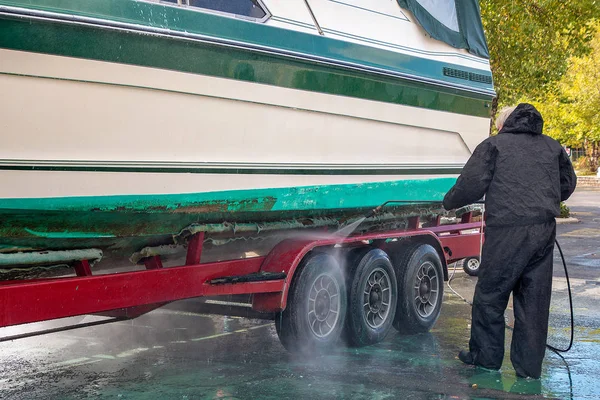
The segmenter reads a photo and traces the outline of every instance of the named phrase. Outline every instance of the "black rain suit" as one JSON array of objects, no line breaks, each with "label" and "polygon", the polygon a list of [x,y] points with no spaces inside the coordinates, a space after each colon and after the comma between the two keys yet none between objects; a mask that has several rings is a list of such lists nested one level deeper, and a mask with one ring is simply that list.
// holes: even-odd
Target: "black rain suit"
[{"label": "black rain suit", "polygon": [[569,198],[576,186],[576,176],[567,154],[557,141],[542,134],[543,120],[539,112],[530,104],[521,104],[509,115],[499,134],[483,141],[474,151],[453,188],[445,196],[443,205],[447,209],[455,209],[475,202],[485,195],[486,217],[485,239],[473,303],[471,337],[469,344],[471,354],[476,365],[491,369],[500,369],[504,356],[505,312],[511,291],[513,295],[515,322],[511,350],[511,361],[519,376],[540,378],[547,337],[550,301],[552,286],[553,253],[556,228],[554,218],[560,214],[560,202]]}]

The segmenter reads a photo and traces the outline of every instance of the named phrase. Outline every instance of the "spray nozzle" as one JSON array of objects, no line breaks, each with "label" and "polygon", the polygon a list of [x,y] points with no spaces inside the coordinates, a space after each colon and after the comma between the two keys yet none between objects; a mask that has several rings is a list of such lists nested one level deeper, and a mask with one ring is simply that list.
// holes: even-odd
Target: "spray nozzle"
[{"label": "spray nozzle", "polygon": [[366,214],[365,213],[365,218],[371,218],[373,217],[380,212],[384,205],[383,204],[373,209]]},{"label": "spray nozzle", "polygon": [[367,213],[364,217],[366,218],[370,218],[374,216],[380,212],[385,206],[391,203],[404,204],[408,203],[409,204],[425,204],[436,203],[438,202],[430,201],[422,201],[402,200],[389,200],[378,206]]}]

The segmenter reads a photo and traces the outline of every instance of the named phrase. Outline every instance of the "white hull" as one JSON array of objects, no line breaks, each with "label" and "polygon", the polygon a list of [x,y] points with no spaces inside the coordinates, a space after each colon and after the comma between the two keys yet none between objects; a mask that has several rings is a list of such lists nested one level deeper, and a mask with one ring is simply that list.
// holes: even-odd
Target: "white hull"
[{"label": "white hull", "polygon": [[[427,175],[430,169],[458,168],[464,164],[477,144],[487,136],[488,119],[419,108],[158,69],[0,49],[0,79],[3,145],[0,149],[0,165],[7,167],[28,167],[72,165],[98,167],[136,167],[136,172],[125,172],[3,171],[0,175],[0,198],[203,192],[239,189],[385,181]],[[279,172],[294,169],[366,170],[375,169],[394,169],[395,173],[326,175],[310,174],[288,175]],[[220,173],[169,173],[168,168],[218,168]],[[279,174],[235,174],[239,168],[278,170]],[[161,167],[165,173],[143,172],[145,167]],[[414,171],[407,175],[397,174],[402,168]]]}]

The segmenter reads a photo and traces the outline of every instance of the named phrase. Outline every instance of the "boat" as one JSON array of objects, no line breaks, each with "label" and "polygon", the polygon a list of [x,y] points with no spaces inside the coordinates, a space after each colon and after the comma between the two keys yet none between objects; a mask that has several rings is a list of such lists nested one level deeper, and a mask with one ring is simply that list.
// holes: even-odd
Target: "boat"
[{"label": "boat", "polygon": [[441,1],[434,7],[428,1],[308,0],[0,0],[0,99],[2,139],[0,150],[0,254],[97,249],[139,260],[144,250],[179,245],[195,229],[205,231],[207,244],[228,249],[218,257],[244,257],[270,232],[278,238],[299,230],[334,230],[356,220],[365,212],[392,198],[405,202],[365,222],[363,231],[401,226],[410,215],[431,216],[440,212],[442,199],[476,146],[488,135],[491,102],[495,94],[477,1]]}]

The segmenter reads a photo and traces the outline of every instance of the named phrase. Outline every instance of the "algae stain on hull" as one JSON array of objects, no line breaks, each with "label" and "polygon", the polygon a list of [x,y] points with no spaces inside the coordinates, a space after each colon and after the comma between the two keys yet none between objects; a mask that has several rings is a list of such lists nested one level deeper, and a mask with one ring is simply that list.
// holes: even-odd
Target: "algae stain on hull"
[{"label": "algae stain on hull", "polygon": [[196,214],[211,213],[236,212],[243,211],[270,211],[278,199],[271,197],[266,197],[264,198],[253,198],[245,200],[235,201],[229,201],[219,200],[196,205],[185,205],[177,204],[174,208],[170,209],[165,208],[164,210],[176,213]]},{"label": "algae stain on hull", "polygon": [[42,232],[36,231],[26,228],[24,228],[25,231],[33,236],[52,239],[77,239],[100,238],[113,238],[117,236],[110,234],[102,234],[90,232],[76,232],[72,231],[56,232]]},{"label": "algae stain on hull", "polygon": [[72,247],[75,243],[96,245],[93,241],[113,246],[111,239],[120,240],[137,237],[146,238],[177,234],[191,224],[256,223],[323,217],[344,221],[349,216],[359,216],[369,209],[391,199],[400,198],[409,201],[440,201],[445,193],[455,182],[455,178],[432,178],[369,183],[365,184],[348,184],[242,190],[184,194],[145,195],[12,199],[0,199],[0,245],[51,249]]}]

